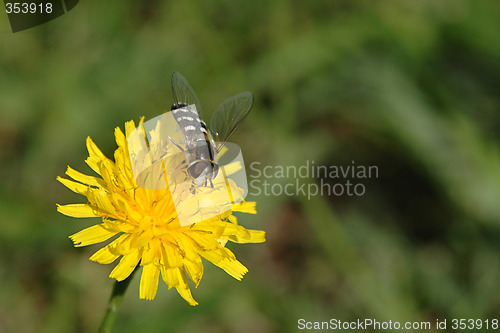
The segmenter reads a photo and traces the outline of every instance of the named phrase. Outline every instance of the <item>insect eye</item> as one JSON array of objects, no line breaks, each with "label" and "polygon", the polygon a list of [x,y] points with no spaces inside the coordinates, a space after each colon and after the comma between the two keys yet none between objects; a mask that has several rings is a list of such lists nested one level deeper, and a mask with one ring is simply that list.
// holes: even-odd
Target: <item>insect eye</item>
[{"label": "insect eye", "polygon": [[194,179],[196,179],[203,175],[208,175],[212,173],[214,174],[214,179],[218,172],[218,166],[211,162],[207,162],[201,161],[196,163],[195,163],[189,167],[188,168],[188,174]]},{"label": "insect eye", "polygon": [[207,163],[203,162],[199,162],[192,165],[188,168],[188,172],[190,176],[194,179],[196,179],[201,175],[202,175],[205,170],[208,166]]}]

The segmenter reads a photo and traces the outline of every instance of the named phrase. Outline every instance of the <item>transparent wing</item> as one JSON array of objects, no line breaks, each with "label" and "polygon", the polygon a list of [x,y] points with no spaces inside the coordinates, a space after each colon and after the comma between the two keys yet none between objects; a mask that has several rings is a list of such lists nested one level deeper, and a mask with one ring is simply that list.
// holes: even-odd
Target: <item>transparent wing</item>
[{"label": "transparent wing", "polygon": [[172,91],[174,101],[174,105],[184,104],[188,105],[195,104],[197,109],[198,114],[201,118],[202,112],[201,105],[199,100],[196,94],[193,89],[189,84],[187,80],[178,72],[174,72],[171,79]]},{"label": "transparent wing", "polygon": [[211,118],[210,124],[210,128],[218,142],[217,146],[218,151],[232,134],[239,125],[245,120],[253,105],[253,95],[249,92],[243,92],[225,100],[216,108]]}]

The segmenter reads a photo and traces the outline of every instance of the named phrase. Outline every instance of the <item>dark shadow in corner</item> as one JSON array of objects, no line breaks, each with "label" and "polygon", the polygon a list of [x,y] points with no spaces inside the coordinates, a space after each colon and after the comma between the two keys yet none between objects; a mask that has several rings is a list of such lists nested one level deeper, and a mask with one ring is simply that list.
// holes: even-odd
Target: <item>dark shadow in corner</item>
[{"label": "dark shadow in corner", "polygon": [[[9,20],[11,28],[13,33],[19,32],[43,24],[61,16],[76,6],[79,2],[79,0],[33,0],[29,1],[23,0],[4,0],[5,7]],[[8,14],[7,10],[12,10],[12,12]],[[14,12],[19,11],[19,14]]]}]

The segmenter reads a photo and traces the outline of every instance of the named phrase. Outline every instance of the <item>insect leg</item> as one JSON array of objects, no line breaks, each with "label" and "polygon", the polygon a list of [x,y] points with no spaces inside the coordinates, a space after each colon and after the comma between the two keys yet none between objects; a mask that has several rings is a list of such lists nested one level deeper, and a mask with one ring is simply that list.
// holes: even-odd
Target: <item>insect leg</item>
[{"label": "insect leg", "polygon": [[[184,160],[178,164],[177,165],[172,171],[172,175],[174,180],[175,185],[175,189],[178,183],[177,180],[179,173],[180,172],[186,175],[187,175],[184,169],[185,167],[185,160]],[[181,183],[185,181],[180,180]]]},{"label": "insect leg", "polygon": [[184,149],[178,144],[169,136],[168,137],[173,144],[180,150],[183,152],[184,152]]},{"label": "insect leg", "polygon": [[196,193],[196,188],[194,182],[193,182],[190,189],[191,192],[194,196]]}]

